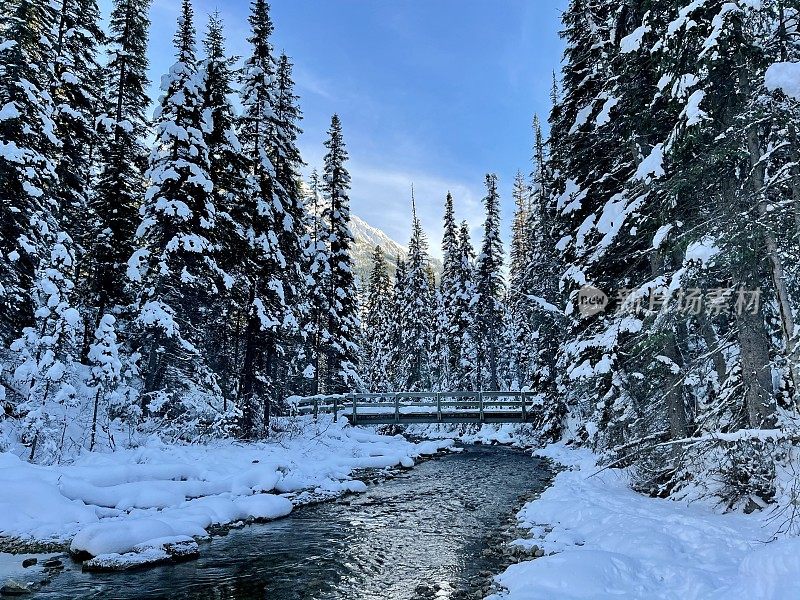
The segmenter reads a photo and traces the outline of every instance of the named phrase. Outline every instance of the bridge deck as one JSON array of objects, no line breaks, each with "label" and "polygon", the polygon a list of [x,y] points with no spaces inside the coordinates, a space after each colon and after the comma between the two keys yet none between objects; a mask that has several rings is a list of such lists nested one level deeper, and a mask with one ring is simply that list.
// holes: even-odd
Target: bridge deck
[{"label": "bridge deck", "polygon": [[287,400],[295,415],[305,415],[333,414],[335,419],[342,415],[353,425],[445,423],[527,423],[537,411],[540,405],[532,399],[527,392],[470,392],[458,391],[454,392],[397,392],[366,394],[321,395],[305,397],[292,397]]},{"label": "bridge deck", "polygon": [[360,414],[354,419],[352,413],[345,411],[344,416],[353,424],[366,425],[393,424],[466,423],[520,423],[527,422],[530,418],[528,414],[524,415],[519,411],[484,411],[483,415],[477,411],[459,411],[447,413],[443,411],[440,416],[435,413],[418,412],[416,413],[404,412],[397,416],[391,413],[373,414]]}]

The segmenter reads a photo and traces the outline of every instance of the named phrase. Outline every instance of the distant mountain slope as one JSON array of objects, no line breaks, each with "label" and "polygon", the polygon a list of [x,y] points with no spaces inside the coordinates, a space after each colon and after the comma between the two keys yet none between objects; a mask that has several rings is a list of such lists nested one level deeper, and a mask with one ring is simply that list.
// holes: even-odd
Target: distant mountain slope
[{"label": "distant mountain slope", "polygon": [[[355,240],[355,246],[353,250],[353,257],[356,275],[365,286],[368,281],[370,272],[372,268],[372,254],[376,246],[380,246],[389,265],[389,273],[394,276],[396,260],[398,255],[405,259],[407,255],[407,249],[405,245],[398,242],[380,229],[371,225],[359,216],[351,213],[350,227]],[[431,266],[438,279],[442,269],[442,261],[431,257]],[[310,193],[306,185],[306,194]]]},{"label": "distant mountain slope", "polygon": [[[350,227],[355,239],[355,246],[353,254],[356,274],[365,285],[368,281],[370,272],[372,268],[372,254],[376,246],[380,246],[389,265],[390,274],[394,276],[396,260],[398,255],[405,259],[407,255],[407,250],[405,246],[392,239],[384,231],[371,225],[356,215],[351,215]],[[442,264],[439,259],[431,258],[431,266],[438,279],[442,269]]]}]

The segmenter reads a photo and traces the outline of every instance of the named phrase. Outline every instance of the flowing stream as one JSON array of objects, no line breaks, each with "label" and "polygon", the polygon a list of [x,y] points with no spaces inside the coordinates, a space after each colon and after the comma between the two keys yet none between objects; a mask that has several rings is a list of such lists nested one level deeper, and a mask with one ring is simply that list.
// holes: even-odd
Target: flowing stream
[{"label": "flowing stream", "polygon": [[35,598],[150,599],[159,598],[233,600],[245,599],[294,600],[307,599],[410,600],[416,598],[465,598],[474,593],[476,580],[503,568],[496,556],[486,551],[525,496],[545,488],[551,476],[544,461],[507,447],[471,446],[460,452],[429,460],[391,480],[370,486],[368,492],[337,501],[299,509],[285,519],[238,529],[201,546],[201,558],[191,562],[125,573],[85,574],[72,564]]}]

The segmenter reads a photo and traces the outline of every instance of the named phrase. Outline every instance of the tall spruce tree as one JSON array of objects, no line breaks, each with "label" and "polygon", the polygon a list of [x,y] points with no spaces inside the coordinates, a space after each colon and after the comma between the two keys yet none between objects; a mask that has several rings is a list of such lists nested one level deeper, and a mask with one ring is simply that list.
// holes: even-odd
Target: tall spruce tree
[{"label": "tall spruce tree", "polygon": [[403,389],[409,391],[418,391],[429,390],[434,382],[435,293],[429,277],[430,267],[427,240],[416,212],[416,205],[412,189],[412,233],[409,245],[402,295],[401,311],[398,316],[402,327],[402,334],[399,350],[401,354],[400,369],[405,377],[401,384]]},{"label": "tall spruce tree", "polygon": [[483,240],[476,266],[476,313],[475,334],[478,344],[478,389],[499,390],[501,385],[501,347],[503,334],[505,285],[502,272],[503,260],[503,249],[500,234],[500,201],[497,186],[497,177],[491,174],[486,176],[487,195],[484,199],[486,215]]},{"label": "tall spruce tree", "polygon": [[268,433],[280,343],[284,328],[293,324],[293,316],[286,302],[286,291],[283,284],[282,271],[287,266],[280,250],[279,234],[282,230],[285,216],[284,205],[276,195],[275,170],[270,157],[272,142],[270,135],[275,103],[274,92],[275,63],[270,37],[274,29],[265,0],[253,0],[249,19],[251,55],[246,59],[242,73],[241,101],[243,108],[239,133],[243,148],[249,162],[249,176],[245,195],[246,203],[239,221],[248,235],[250,249],[243,263],[244,301],[243,353],[239,389],[239,402],[243,411],[243,431],[248,437]]},{"label": "tall spruce tree", "polygon": [[99,138],[94,124],[102,109],[102,69],[98,62],[98,45],[104,43],[105,37],[100,25],[100,13],[95,0],[60,0],[56,10],[56,30],[54,37],[51,92],[56,108],[55,121],[57,134],[62,144],[58,156],[57,172],[59,179],[58,194],[65,224],[78,248],[81,262],[83,262],[84,247],[90,230],[85,226],[91,190],[93,163],[96,159]]},{"label": "tall spruce tree", "polygon": [[475,258],[475,252],[471,241],[469,225],[464,220],[460,226],[458,234],[458,262],[455,279],[455,295],[453,329],[451,333],[458,348],[458,367],[453,379],[453,385],[454,389],[471,391],[478,390],[478,339],[476,335],[476,303],[478,299],[476,287]]},{"label": "tall spruce tree", "polygon": [[208,366],[203,346],[203,325],[208,322],[211,300],[218,292],[220,272],[215,260],[216,211],[213,202],[208,151],[204,137],[212,126],[204,109],[195,53],[195,33],[191,0],[183,0],[175,39],[176,61],[162,82],[163,95],[156,113],[156,141],[150,158],[147,176],[151,183],[141,210],[142,222],[137,231],[140,246],[129,260],[129,275],[138,286],[136,328],[142,363],[144,409],[165,418],[170,427],[179,428],[194,424],[201,428],[212,427],[221,409],[215,402],[221,396],[216,377]]},{"label": "tall spruce tree", "polygon": [[532,326],[532,314],[534,310],[534,304],[528,295],[534,292],[529,287],[528,272],[534,239],[533,233],[529,228],[532,212],[530,187],[522,173],[518,172],[515,178],[512,194],[515,205],[512,227],[512,236],[510,252],[510,272],[508,292],[508,316],[507,320],[508,352],[508,375],[512,383],[512,387],[518,389],[531,384],[535,337],[539,334]]},{"label": "tall spruce tree", "polygon": [[380,246],[376,246],[372,255],[373,267],[370,276],[364,312],[363,332],[364,346],[362,353],[363,358],[361,370],[365,383],[372,392],[386,392],[392,390],[390,378],[389,361],[391,357],[391,335],[393,318],[392,309],[392,285],[383,251]]},{"label": "tall spruce tree", "polygon": [[407,364],[404,360],[405,352],[403,345],[405,323],[402,317],[408,302],[406,295],[408,289],[407,282],[407,262],[398,254],[395,265],[395,272],[393,286],[393,292],[392,313],[394,317],[392,321],[391,332],[390,355],[388,360],[390,380],[393,390],[403,390],[408,378],[408,374],[406,370]]},{"label": "tall spruce tree", "polygon": [[329,257],[328,236],[328,227],[323,219],[324,205],[319,177],[315,169],[311,175],[306,203],[307,234],[304,255],[304,272],[306,276],[307,302],[308,308],[304,316],[303,330],[306,335],[304,356],[308,362],[304,373],[310,384],[311,394],[318,394],[324,381],[325,361],[324,342],[329,339],[327,312],[327,291],[330,287],[329,283],[331,262]]},{"label": "tall spruce tree", "polygon": [[242,279],[242,257],[248,257],[250,245],[245,217],[248,170],[249,165],[236,131],[236,115],[231,99],[233,94],[234,60],[226,55],[223,24],[218,13],[210,14],[204,43],[205,57],[198,68],[203,106],[208,124],[203,133],[209,160],[208,174],[212,185],[211,197],[216,213],[215,240],[215,258],[221,281],[220,292],[213,300],[212,316],[205,330],[205,345],[210,365],[219,376],[223,396],[223,411],[228,412],[230,401],[234,407],[238,398],[240,346],[239,332],[242,327],[242,317],[245,312],[245,283]]},{"label": "tall spruce tree", "polygon": [[274,201],[276,205],[276,234],[278,238],[278,251],[284,266],[281,272],[282,289],[289,312],[285,320],[278,379],[286,383],[278,395],[286,395],[288,382],[298,367],[297,354],[301,347],[299,324],[309,307],[306,301],[305,278],[301,270],[306,220],[299,170],[303,164],[297,144],[297,139],[301,131],[299,124],[302,115],[294,89],[291,60],[284,53],[277,60],[275,75],[273,97],[274,104],[269,137],[271,146],[270,157],[275,169]]},{"label": "tall spruce tree", "polygon": [[437,346],[442,374],[441,386],[445,389],[450,386],[454,375],[458,371],[459,351],[459,344],[454,334],[457,330],[457,317],[456,308],[458,300],[458,276],[461,265],[461,258],[459,250],[458,229],[455,219],[453,197],[449,191],[445,201],[444,226],[442,242],[443,265],[439,289],[439,305],[440,314],[437,320]]},{"label": "tall spruce tree", "polygon": [[90,274],[91,303],[96,309],[96,319],[116,306],[127,302],[130,297],[126,289],[125,266],[134,249],[133,242],[138,220],[138,213],[146,183],[144,175],[148,158],[145,142],[148,131],[147,111],[150,103],[147,93],[149,82],[147,74],[149,64],[147,56],[150,0],[115,0],[109,24],[109,54],[102,80],[105,85],[99,122],[100,146],[97,153],[98,175],[90,201],[91,217],[90,224],[91,240],[86,242],[88,256],[87,269]]},{"label": "tall spruce tree", "polygon": [[558,378],[556,366],[565,323],[562,306],[563,300],[559,286],[560,276],[564,269],[559,259],[558,241],[555,237],[556,213],[552,191],[553,183],[539,121],[534,118],[534,165],[530,180],[531,189],[530,208],[526,225],[528,241],[528,255],[518,284],[529,312],[525,316],[524,326],[531,334],[529,339],[520,341],[528,361],[527,380],[522,387],[529,386],[545,409],[541,412],[542,420],[538,425],[542,441],[555,441],[562,435],[563,421],[566,409],[562,394],[557,387]]},{"label": "tall spruce tree", "polygon": [[58,208],[55,198],[56,168],[53,158],[60,143],[55,133],[54,108],[49,90],[52,74],[49,69],[52,49],[51,38],[54,17],[50,2],[36,0],[13,0],[0,6],[0,133],[0,276],[0,341],[4,347],[19,336],[24,328],[32,325],[34,318],[34,275],[40,260],[45,260],[57,225],[51,218]]},{"label": "tall spruce tree", "polygon": [[343,139],[341,122],[337,114],[333,114],[325,146],[328,151],[324,158],[323,193],[327,203],[324,214],[330,228],[328,236],[330,277],[327,302],[329,339],[325,341],[327,358],[326,390],[330,392],[349,390],[360,383],[357,371],[358,359],[357,337],[360,329],[357,306],[357,295],[351,249],[355,243],[350,228],[350,212],[348,191],[350,187],[350,176],[345,166],[348,156]]}]

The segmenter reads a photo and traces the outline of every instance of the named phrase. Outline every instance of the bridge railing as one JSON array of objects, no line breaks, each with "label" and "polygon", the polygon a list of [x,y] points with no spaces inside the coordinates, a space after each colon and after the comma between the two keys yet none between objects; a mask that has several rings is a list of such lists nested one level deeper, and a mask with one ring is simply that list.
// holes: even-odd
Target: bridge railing
[{"label": "bridge railing", "polygon": [[466,413],[477,414],[482,422],[487,412],[500,416],[505,412],[520,413],[522,422],[526,420],[528,414],[533,407],[531,393],[521,391],[449,391],[447,392],[408,392],[358,393],[309,396],[305,397],[293,396],[287,399],[292,415],[312,415],[316,418],[320,414],[333,414],[336,420],[340,414],[345,414],[352,423],[357,423],[360,417],[393,416],[395,422],[401,422],[403,414],[412,414],[418,415],[430,414],[431,422],[442,421],[444,416],[457,416]]}]

